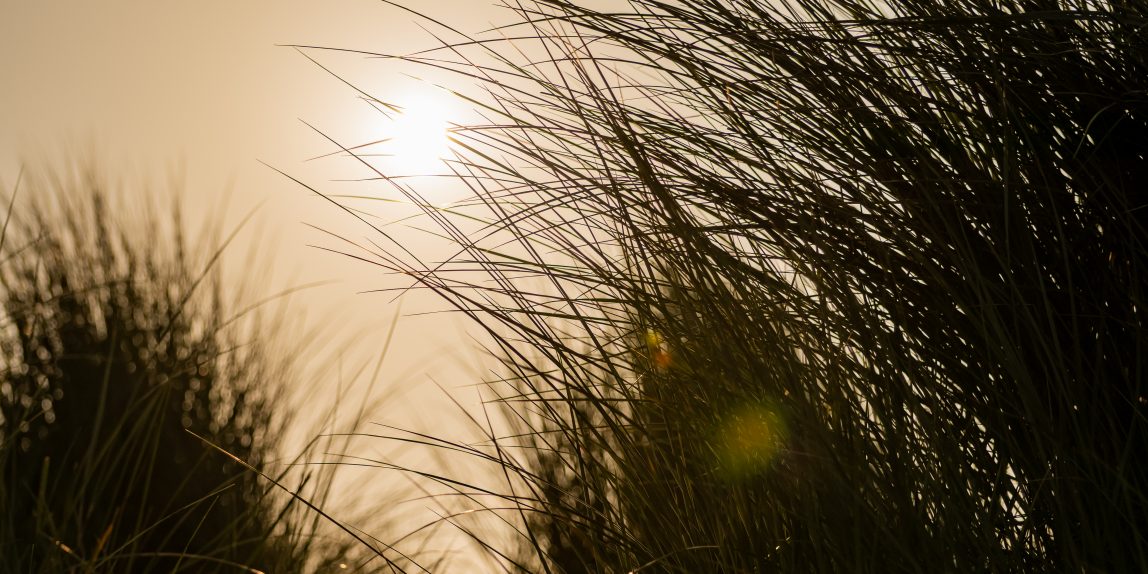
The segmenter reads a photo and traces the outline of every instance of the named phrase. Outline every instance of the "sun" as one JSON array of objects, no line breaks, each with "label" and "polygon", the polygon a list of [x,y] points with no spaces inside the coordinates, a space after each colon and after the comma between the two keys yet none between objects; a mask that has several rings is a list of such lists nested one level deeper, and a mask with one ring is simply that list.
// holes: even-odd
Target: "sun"
[{"label": "sun", "polygon": [[397,175],[409,177],[447,174],[447,166],[443,161],[452,157],[450,131],[457,104],[437,90],[412,90],[394,105],[399,110],[383,125],[386,151],[392,170]]}]

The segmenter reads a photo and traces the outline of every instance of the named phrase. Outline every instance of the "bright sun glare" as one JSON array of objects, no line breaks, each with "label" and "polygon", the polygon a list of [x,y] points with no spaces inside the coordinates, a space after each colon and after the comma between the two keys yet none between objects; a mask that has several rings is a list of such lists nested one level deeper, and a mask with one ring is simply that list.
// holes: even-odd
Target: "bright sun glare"
[{"label": "bright sun glare", "polygon": [[390,160],[396,171],[406,176],[414,176],[440,174],[446,172],[443,160],[452,157],[449,135],[453,104],[442,94],[421,92],[412,94],[399,104],[401,112],[394,115],[385,127],[386,146]]}]

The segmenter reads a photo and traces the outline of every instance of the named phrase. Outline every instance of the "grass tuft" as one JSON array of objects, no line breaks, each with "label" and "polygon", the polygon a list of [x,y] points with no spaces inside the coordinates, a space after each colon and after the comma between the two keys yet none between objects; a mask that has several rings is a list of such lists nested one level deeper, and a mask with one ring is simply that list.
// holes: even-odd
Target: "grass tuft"
[{"label": "grass tuft", "polygon": [[548,572],[975,571],[1148,571],[1148,390],[1144,385],[1146,266],[1148,262],[1148,7],[1142,2],[756,0],[630,1],[606,12],[563,0],[512,3],[521,20],[494,40],[466,38],[443,25],[443,48],[402,58],[478,81],[480,94],[458,89],[489,121],[455,129],[454,173],[474,199],[440,210],[408,185],[373,174],[423,209],[433,233],[456,243],[457,256],[430,266],[385,234],[357,255],[439,294],[487,333],[506,375],[490,385],[511,432],[488,430],[490,447],[472,451],[504,473],[504,490],[495,493],[461,477],[422,477],[451,487],[501,520],[519,544],[506,549],[490,531],[473,531],[477,544],[506,569]]},{"label": "grass tuft", "polygon": [[288,473],[275,463],[286,418],[282,394],[297,370],[283,346],[268,335],[277,320],[254,308],[232,316],[233,300],[219,273],[218,258],[234,233],[213,249],[189,243],[177,208],[169,220],[147,211],[134,212],[91,170],[41,172],[11,189],[0,266],[0,457],[0,571],[23,572],[295,572],[342,557],[348,544],[319,539],[312,519],[293,502],[272,494],[272,485],[201,443],[198,434],[245,463],[309,493],[322,492],[325,476],[309,470]]}]

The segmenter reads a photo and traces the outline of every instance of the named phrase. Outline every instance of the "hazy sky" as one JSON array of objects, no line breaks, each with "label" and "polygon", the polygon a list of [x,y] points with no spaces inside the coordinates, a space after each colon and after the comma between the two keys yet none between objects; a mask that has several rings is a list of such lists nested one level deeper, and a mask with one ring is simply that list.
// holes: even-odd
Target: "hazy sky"
[{"label": "hazy sky", "polygon": [[[0,0],[0,182],[9,188],[21,162],[52,165],[90,151],[111,176],[129,182],[127,193],[147,193],[142,181],[167,182],[172,174],[185,175],[188,211],[199,218],[210,211],[229,187],[233,195],[228,214],[233,221],[262,201],[260,222],[274,240],[272,248],[260,254],[282,275],[295,268],[298,282],[335,278],[342,284],[318,290],[302,301],[312,314],[330,314],[333,308],[352,309],[351,325],[381,334],[394,310],[382,296],[352,296],[353,292],[378,285],[378,272],[307,247],[324,239],[303,222],[360,237],[368,233],[289,180],[260,164],[259,159],[326,190],[328,178],[364,176],[350,165],[328,162],[303,163],[306,158],[332,151],[331,145],[298,120],[304,120],[350,144],[372,140],[380,118],[355,92],[285,44],[304,44],[400,53],[434,44],[412,15],[373,0],[286,0],[177,2],[148,0]],[[408,80],[381,61],[328,53],[314,53],[324,64],[382,98],[401,97]],[[418,319],[405,321],[400,328],[402,344],[396,355],[411,363],[388,366],[394,373],[423,367],[417,361],[438,346],[467,345],[450,329]],[[507,13],[484,0],[424,0],[410,3],[419,10],[438,15],[469,31],[479,31]]]},{"label": "hazy sky", "polygon": [[[227,218],[234,224],[252,207],[262,203],[258,220],[271,242],[258,256],[274,273],[249,278],[270,292],[288,285],[330,279],[340,282],[311,291],[294,302],[314,320],[330,319],[344,339],[336,343],[348,351],[345,363],[326,359],[316,382],[320,399],[335,399],[335,388],[346,383],[356,363],[377,355],[396,308],[386,296],[354,293],[388,284],[377,270],[307,246],[332,243],[304,222],[360,239],[370,232],[289,180],[260,164],[261,160],[327,191],[340,189],[328,179],[365,176],[340,160],[305,163],[306,158],[331,152],[333,146],[298,120],[304,120],[350,144],[377,139],[380,118],[354,91],[284,44],[319,45],[382,52],[404,52],[435,44],[412,15],[373,0],[207,0],[196,2],[157,0],[0,0],[0,186],[10,191],[21,163],[53,166],[91,152],[109,177],[125,182],[126,201],[136,201],[175,174],[183,174],[188,214],[202,218],[215,209],[226,188],[232,192]],[[380,385],[405,392],[369,420],[442,430],[442,420],[456,412],[437,388],[459,389],[462,400],[477,398],[469,389],[484,373],[458,318],[406,317],[399,323],[396,342],[384,363]],[[410,80],[382,61],[328,53],[313,53],[321,62],[382,99],[409,99]],[[508,14],[485,0],[424,0],[410,3],[475,33]],[[404,313],[424,310],[416,300],[402,304]],[[387,444],[370,444],[369,450],[391,451]],[[388,205],[377,207],[385,220]],[[298,406],[310,410],[321,401]]]},{"label": "hazy sky", "polygon": [[[109,177],[122,182],[127,201],[136,201],[178,175],[184,179],[184,202],[191,217],[202,218],[216,209],[225,190],[232,191],[226,218],[234,225],[251,207],[262,204],[258,221],[271,241],[257,256],[273,272],[248,278],[270,292],[294,284],[329,279],[340,281],[297,298],[298,307],[312,317],[329,318],[341,335],[360,334],[353,341],[339,340],[350,358],[345,362],[322,359],[317,396],[332,399],[357,362],[376,356],[396,308],[387,296],[354,294],[372,288],[395,285],[373,268],[307,246],[332,242],[305,222],[360,240],[371,233],[317,197],[258,162],[263,161],[330,193],[344,188],[332,178],[359,178],[369,175],[344,160],[305,162],[307,158],[334,151],[333,145],[299,121],[304,120],[351,145],[385,136],[378,132],[381,118],[356,92],[285,44],[317,45],[398,54],[436,45],[412,15],[376,0],[203,0],[195,3],[166,0],[0,0],[0,188],[10,191],[20,165],[57,166],[90,153]],[[398,325],[397,341],[386,358],[380,384],[405,393],[381,412],[368,414],[369,420],[444,432],[443,421],[458,410],[444,399],[437,386],[457,390],[456,397],[473,406],[478,395],[470,388],[484,376],[483,362],[456,315],[404,317]],[[404,105],[427,102],[426,92],[410,92],[413,82],[382,60],[323,52],[310,54],[374,96]],[[512,17],[490,0],[410,0],[409,4],[473,34]],[[430,298],[403,301],[404,314],[427,310]],[[379,440],[368,447],[402,457]],[[376,212],[385,220],[393,214],[381,203]],[[310,402],[296,408],[310,411],[318,403]]]},{"label": "hazy sky", "polygon": [[[347,110],[347,89],[288,48],[276,45],[296,43],[392,52],[427,44],[426,34],[415,25],[414,17],[374,0],[207,1],[194,3],[133,0],[77,1],[4,1],[0,2],[0,71],[4,87],[0,92],[0,148],[6,159],[27,155],[46,146],[53,150],[63,141],[94,138],[109,154],[170,161],[184,157],[196,171],[243,172],[255,158],[292,160],[314,148],[314,138],[294,120],[301,117],[317,124],[332,118],[348,122],[355,110]],[[423,0],[417,7],[479,28],[497,12],[483,0]]]}]

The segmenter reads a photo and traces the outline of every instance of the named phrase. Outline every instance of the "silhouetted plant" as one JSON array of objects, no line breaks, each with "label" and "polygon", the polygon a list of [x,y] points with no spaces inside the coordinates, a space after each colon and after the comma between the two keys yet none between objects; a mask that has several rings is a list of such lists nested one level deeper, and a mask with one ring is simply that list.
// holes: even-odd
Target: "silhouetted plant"
[{"label": "silhouetted plant", "polygon": [[[272,324],[255,313],[232,316],[216,264],[219,253],[188,245],[178,211],[170,221],[124,206],[112,208],[102,182],[89,172],[77,173],[45,174],[21,190],[33,205],[13,207],[5,227],[0,302],[4,311],[0,405],[0,562],[5,572],[111,571],[303,571],[314,558],[338,556],[345,544],[312,538],[314,524],[290,502],[272,494],[274,486],[204,443],[208,441],[256,468],[266,469],[285,420],[280,396],[294,369],[290,357],[270,338]],[[143,214],[133,226],[119,222]]]},{"label": "silhouetted plant", "polygon": [[1141,2],[751,0],[631,1],[610,11],[561,0],[514,3],[525,23],[496,40],[457,42],[403,59],[477,78],[489,93],[467,96],[491,121],[455,130],[457,177],[474,191],[475,201],[438,209],[408,186],[387,178],[459,246],[459,256],[430,266],[408,257],[409,244],[354,252],[434,290],[489,332],[509,374],[497,389],[516,433],[492,433],[489,450],[457,445],[498,464],[509,479],[503,493],[449,483],[515,524],[530,558],[493,548],[507,569],[572,572],[957,571],[1148,571],[1148,400],[1144,382],[1148,191],[1148,4]]}]

